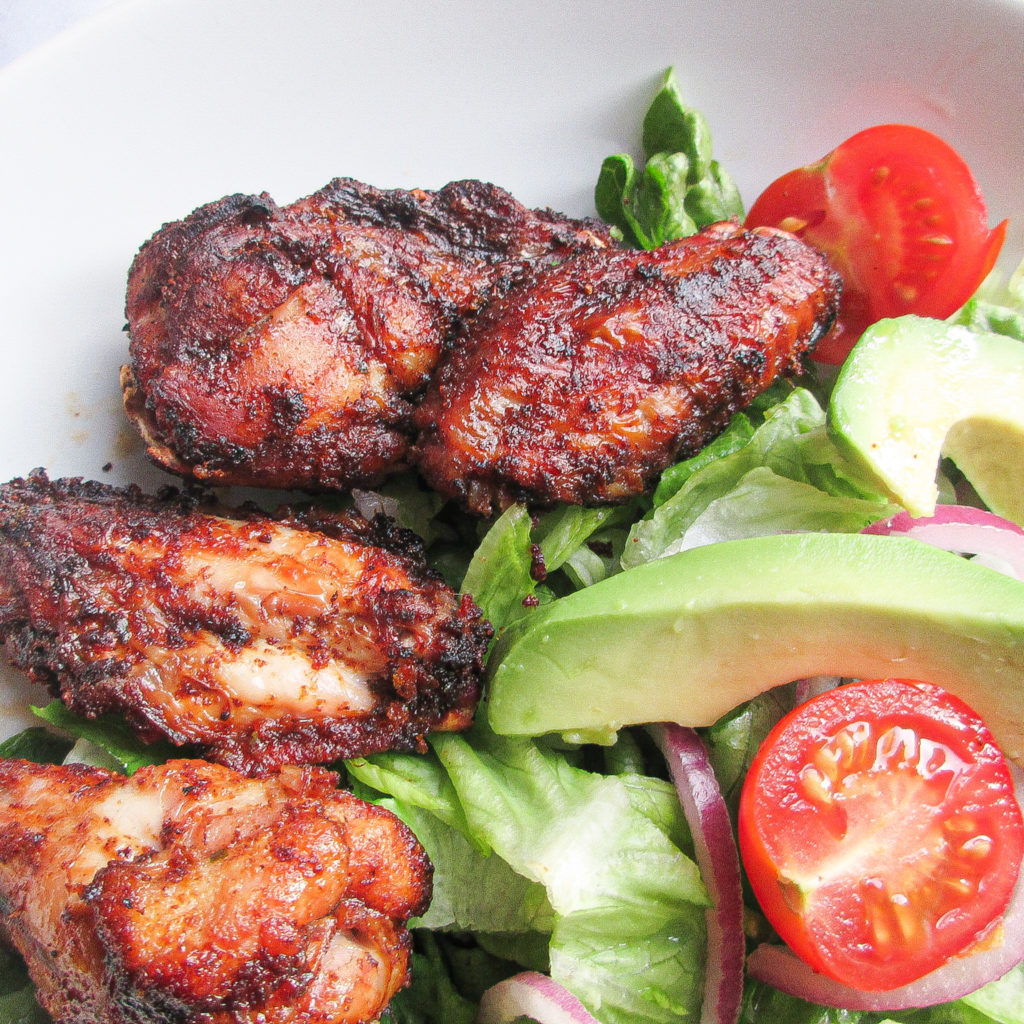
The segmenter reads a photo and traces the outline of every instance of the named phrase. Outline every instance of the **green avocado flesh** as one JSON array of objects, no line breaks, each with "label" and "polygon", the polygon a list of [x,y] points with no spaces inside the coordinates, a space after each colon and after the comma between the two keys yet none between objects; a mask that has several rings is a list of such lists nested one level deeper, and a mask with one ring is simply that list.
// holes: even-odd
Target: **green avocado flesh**
[{"label": "green avocado flesh", "polygon": [[1006,755],[1021,761],[1024,749],[1024,583],[913,539],[853,534],[789,534],[729,541],[697,548],[631,569],[532,612],[503,632],[492,654],[487,703],[489,720],[496,733],[535,736],[549,732],[598,733],[633,724],[668,721],[690,726],[708,726],[735,706],[776,685],[819,674],[866,678],[893,676],[931,681],[958,695],[985,720]]},{"label": "green avocado flesh", "polygon": [[935,320],[909,316],[877,323],[859,339],[835,383],[827,420],[831,434],[844,453],[870,471],[893,498],[917,516],[932,514],[937,496],[935,478],[941,454],[951,458],[992,510],[1018,523],[1024,523],[1024,343],[1006,336],[981,333]]}]

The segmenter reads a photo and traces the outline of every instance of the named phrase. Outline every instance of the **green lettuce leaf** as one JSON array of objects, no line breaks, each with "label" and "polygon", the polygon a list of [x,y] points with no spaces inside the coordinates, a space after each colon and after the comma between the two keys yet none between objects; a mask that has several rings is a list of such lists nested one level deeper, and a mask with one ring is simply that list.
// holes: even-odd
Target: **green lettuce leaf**
[{"label": "green lettuce leaf", "polygon": [[514,871],[507,862],[497,855],[482,855],[464,834],[446,825],[422,808],[383,798],[375,802],[390,809],[407,823],[424,847],[434,867],[434,886],[432,902],[426,914],[414,923],[418,927],[490,933],[539,933],[549,937],[553,928],[554,916],[543,886]]},{"label": "green lettuce leaf", "polygon": [[438,522],[437,517],[444,504],[444,499],[437,493],[428,489],[417,475],[411,473],[395,474],[375,490],[362,492],[365,504],[375,511],[379,510],[395,519],[400,525],[417,533],[427,547],[440,538],[448,535],[448,531]]},{"label": "green lettuce leaf", "polygon": [[416,944],[412,958],[412,984],[394,997],[381,1018],[381,1024],[473,1024],[476,1012],[476,1003],[459,992],[437,939],[427,931],[416,935]]},{"label": "green lettuce leaf", "polygon": [[130,775],[143,766],[163,763],[169,759],[180,754],[174,746],[165,742],[146,744],[136,737],[124,721],[112,715],[99,716],[95,719],[84,719],[72,713],[57,699],[42,707],[31,707],[32,713],[58,729],[79,739],[90,741],[112,757],[118,770]]},{"label": "green lettuce leaf", "polygon": [[[646,1021],[666,1023],[699,1011],[703,974],[706,892],[694,864],[681,847],[690,842],[685,823],[668,782],[632,774],[613,776],[587,771],[572,763],[572,754],[535,741],[497,737],[479,721],[467,735],[441,734],[431,738],[433,785],[428,785],[424,768],[410,784],[408,772],[391,762],[387,773],[372,765],[374,757],[347,766],[359,781],[402,791],[393,807],[415,823],[426,843],[437,851],[435,881],[442,895],[460,884],[464,891],[455,898],[443,895],[443,918],[458,929],[468,920],[497,922],[503,911],[494,907],[492,883],[501,876],[496,865],[489,881],[479,863],[485,850],[534,887],[530,911],[518,924],[531,926],[525,937],[550,927],[550,964],[552,976],[571,990],[606,1024]],[[450,821],[465,821],[464,845],[439,844],[439,834],[410,808],[434,806]],[[452,790],[462,808],[461,816],[451,808]],[[471,906],[480,879],[480,906]]]},{"label": "green lettuce leaf", "polygon": [[1009,972],[1002,978],[987,985],[962,999],[961,1003],[985,1015],[986,1019],[993,1021],[997,1024],[1024,1024],[1024,963]]},{"label": "green lettuce leaf", "polygon": [[1004,282],[997,271],[992,273],[975,295],[956,313],[950,318],[951,322],[965,325],[976,331],[1002,334],[1024,341],[1024,261]]},{"label": "green lettuce leaf", "polygon": [[34,987],[30,981],[24,963],[18,955],[0,947],[0,1024],[48,1024],[50,1018],[37,1002]]},{"label": "green lettuce leaf", "polygon": [[853,532],[895,511],[892,505],[838,452],[825,432],[825,413],[809,390],[797,388],[778,404],[768,410],[763,423],[752,431],[748,422],[740,418],[690,466],[672,472],[671,482],[656,492],[656,508],[631,529],[621,562],[625,569],[698,545],[720,540],[798,530],[829,530],[835,532]]},{"label": "green lettuce leaf", "polygon": [[34,762],[38,764],[60,764],[72,748],[74,742],[43,727],[31,727],[12,736],[0,743],[0,758],[15,758]]},{"label": "green lettuce leaf", "polygon": [[488,619],[498,630],[523,614],[525,601],[534,596],[537,582],[533,575],[535,562],[531,547],[531,517],[523,505],[513,505],[498,518],[488,531],[475,552],[462,584],[461,592],[471,595]]},{"label": "green lettuce leaf", "polygon": [[532,539],[542,550],[544,568],[549,574],[559,569],[596,536],[604,536],[617,527],[630,524],[640,512],[641,500],[620,506],[592,507],[561,505],[541,516],[532,532]]},{"label": "green lettuce leaf", "polygon": [[595,189],[595,205],[600,217],[617,229],[628,244],[649,250],[671,240],[689,236],[708,224],[743,215],[742,201],[734,182],[713,158],[710,131],[704,115],[684,103],[673,72],[670,68],[644,117],[642,140],[645,160],[640,169],[629,154],[614,154],[604,159]]},{"label": "green lettuce leaf", "polygon": [[704,738],[710,759],[723,796],[733,815],[734,820],[744,779],[757,751],[769,733],[792,705],[792,690],[788,687],[781,687],[766,692],[733,710],[704,732]]}]

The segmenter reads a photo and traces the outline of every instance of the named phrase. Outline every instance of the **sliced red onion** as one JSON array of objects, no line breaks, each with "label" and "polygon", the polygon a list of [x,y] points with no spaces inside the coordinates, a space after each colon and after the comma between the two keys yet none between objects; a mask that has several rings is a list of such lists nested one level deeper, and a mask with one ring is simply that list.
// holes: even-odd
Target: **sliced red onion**
[{"label": "sliced red onion", "polygon": [[482,995],[475,1024],[508,1024],[525,1014],[542,1024],[599,1024],[576,997],[546,975],[536,972],[523,972],[494,985]]},{"label": "sliced red onion", "polygon": [[938,505],[933,516],[916,518],[904,511],[888,519],[871,524],[862,531],[869,534],[909,536],[941,548],[959,553],[975,555],[990,567],[1024,581],[1024,530],[1018,525],[988,511],[967,506],[951,505]]},{"label": "sliced red onion", "polygon": [[[883,992],[865,992],[842,984],[815,972],[785,946],[764,944],[756,948],[747,959],[747,970],[751,976],[793,996],[823,1005],[858,1011],[895,1011],[925,1007],[956,1000],[1001,977],[1024,960],[1024,872],[1022,870],[1001,923],[1001,943],[952,959],[938,969],[907,985]],[[1018,801],[1024,807],[1024,772],[1013,763],[1008,761]]]},{"label": "sliced red onion", "polygon": [[392,518],[396,518],[399,507],[398,499],[383,495],[375,491],[356,489],[352,489],[353,502],[356,508],[365,519],[372,520],[376,514],[386,515]]},{"label": "sliced red onion", "polygon": [[704,744],[694,730],[670,723],[651,726],[651,732],[665,757],[694,841],[696,860],[713,903],[707,914],[707,960],[705,971],[704,994],[700,1024],[735,1024],[738,1018],[743,987],[743,967],[745,950],[741,880],[739,858],[728,812]]},{"label": "sliced red onion", "polygon": [[835,688],[840,682],[841,677],[835,676],[814,676],[801,679],[796,682],[794,694],[794,704],[799,705],[814,697],[818,696]]}]

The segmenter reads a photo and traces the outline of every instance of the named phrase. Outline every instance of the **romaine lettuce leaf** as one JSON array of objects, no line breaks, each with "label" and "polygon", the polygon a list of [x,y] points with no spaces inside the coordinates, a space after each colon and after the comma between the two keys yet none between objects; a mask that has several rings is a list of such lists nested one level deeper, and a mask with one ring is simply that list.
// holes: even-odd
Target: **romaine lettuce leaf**
[{"label": "romaine lettuce leaf", "polygon": [[181,755],[169,742],[146,744],[137,737],[123,720],[113,715],[105,715],[92,719],[81,718],[70,711],[57,699],[42,707],[32,707],[32,712],[38,717],[76,738],[90,741],[111,755],[120,771],[130,775],[143,766],[163,763],[172,757]]},{"label": "romaine lettuce leaf", "polygon": [[826,435],[824,411],[810,391],[797,387],[779,404],[767,410],[763,424],[751,431],[748,421],[739,418],[721,438],[698,456],[699,462],[684,472],[670,470],[676,489],[667,484],[656,493],[654,510],[632,528],[621,560],[625,569],[701,544],[740,537],[798,530],[854,532],[896,510],[837,450]]},{"label": "romaine lettuce leaf", "polygon": [[34,987],[29,980],[23,961],[14,953],[0,947],[0,1024],[46,1024],[51,1020],[35,999]]},{"label": "romaine lettuce leaf", "polygon": [[998,271],[989,276],[976,294],[956,313],[950,318],[951,322],[965,325],[976,331],[1002,334],[1024,341],[1024,262],[1003,283]]},{"label": "romaine lettuce leaf", "polygon": [[[437,806],[450,821],[464,818],[468,832],[461,850],[441,849],[435,878],[441,892],[466,881],[445,873],[460,870],[483,848],[546,894],[546,905],[533,904],[537,912],[550,906],[550,960],[552,977],[568,987],[607,1024],[668,1021],[699,1011],[704,959],[706,891],[694,864],[680,847],[689,837],[668,783],[638,775],[612,776],[582,770],[562,752],[535,741],[497,737],[480,721],[468,735],[441,734],[431,738],[434,793],[422,774],[411,787],[405,772],[395,772],[403,795],[394,808],[413,819],[408,804]],[[492,892],[480,893],[481,907],[467,907],[473,893],[463,892],[457,901],[445,898],[445,917],[497,918]],[[389,785],[388,777],[368,759],[348,765],[357,779],[374,786]],[[463,815],[452,812],[449,801],[454,789]],[[435,832],[417,819],[428,844]],[[534,912],[532,922],[544,920]]]},{"label": "romaine lettuce leaf", "polygon": [[1024,1024],[1024,963],[1009,972],[1002,978],[985,986],[961,1000],[961,1003],[974,1009],[985,1015],[986,1019],[1002,1024]]},{"label": "romaine lettuce leaf", "polygon": [[461,592],[471,594],[487,619],[498,629],[523,614],[524,608],[523,602],[534,594],[537,581],[533,577],[534,559],[531,549],[531,517],[523,505],[512,505],[492,525],[477,548],[462,583]]},{"label": "romaine lettuce leaf", "polygon": [[498,855],[482,855],[463,833],[446,825],[424,809],[384,798],[375,802],[390,809],[406,822],[423,845],[434,867],[434,885],[431,905],[424,916],[412,923],[418,927],[480,932],[515,933],[535,932],[550,936],[554,922],[554,915],[543,886],[517,873]]},{"label": "romaine lettuce leaf", "polygon": [[758,749],[771,730],[792,706],[792,688],[787,686],[773,689],[761,694],[723,717],[703,734],[710,759],[723,796],[735,819],[743,781]]},{"label": "romaine lettuce leaf", "polygon": [[0,743],[0,758],[17,758],[41,764],[60,764],[74,745],[72,740],[43,727],[31,727],[12,736]]},{"label": "romaine lettuce leaf", "polygon": [[475,1001],[468,999],[459,992],[451,976],[450,967],[443,957],[439,942],[428,932],[418,934],[412,961],[412,984],[394,997],[381,1018],[381,1024],[472,1024],[476,1013]]}]

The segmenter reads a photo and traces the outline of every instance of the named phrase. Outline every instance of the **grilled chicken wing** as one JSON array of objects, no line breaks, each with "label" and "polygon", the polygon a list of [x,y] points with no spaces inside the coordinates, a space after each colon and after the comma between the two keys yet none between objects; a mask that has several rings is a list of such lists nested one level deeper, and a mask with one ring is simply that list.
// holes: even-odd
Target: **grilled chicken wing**
[{"label": "grilled chicken wing", "polygon": [[767,229],[744,232],[736,224],[722,224],[654,251],[586,252],[534,273],[495,300],[471,322],[438,371],[414,417],[419,433],[413,456],[428,483],[484,516],[515,501],[587,503],[615,502],[639,492],[674,459],[698,451],[779,374],[796,369],[800,354],[810,350],[836,317],[840,280],[819,253],[785,233]]},{"label": "grilled chicken wing", "polygon": [[181,222],[166,225],[141,249],[130,271],[127,298],[131,364],[121,369],[125,408],[147,442],[150,456],[170,471],[213,483],[331,491],[376,481],[404,460],[410,435],[411,402],[430,376],[455,318],[477,308],[495,288],[520,274],[532,262],[608,244],[609,236],[598,224],[525,208],[500,188],[473,181],[455,182],[438,191],[385,191],[340,178],[315,194],[281,209],[267,196],[232,196],[201,208]]},{"label": "grilled chicken wing", "polygon": [[82,765],[48,766],[0,760],[0,932],[24,955],[41,1002],[58,1024],[133,1024],[156,1021],[203,1024],[351,1024],[374,1021],[408,976],[409,945],[405,922],[429,904],[431,870],[425,854],[409,830],[390,813],[336,789],[336,778],[324,769],[290,767],[254,780],[223,767],[196,761],[174,761],[124,777]]},{"label": "grilled chicken wing", "polygon": [[387,749],[416,747],[429,729],[462,729],[470,723],[478,695],[483,652],[492,631],[468,596],[461,599],[425,566],[417,539],[380,516],[370,524],[355,513],[269,516],[252,512],[208,514],[187,498],[156,500],[137,491],[75,480],[50,481],[41,473],[0,486],[0,635],[14,664],[58,691],[70,708],[86,715],[118,710],[143,737],[195,745],[212,759],[244,770],[297,762],[324,762]]}]

